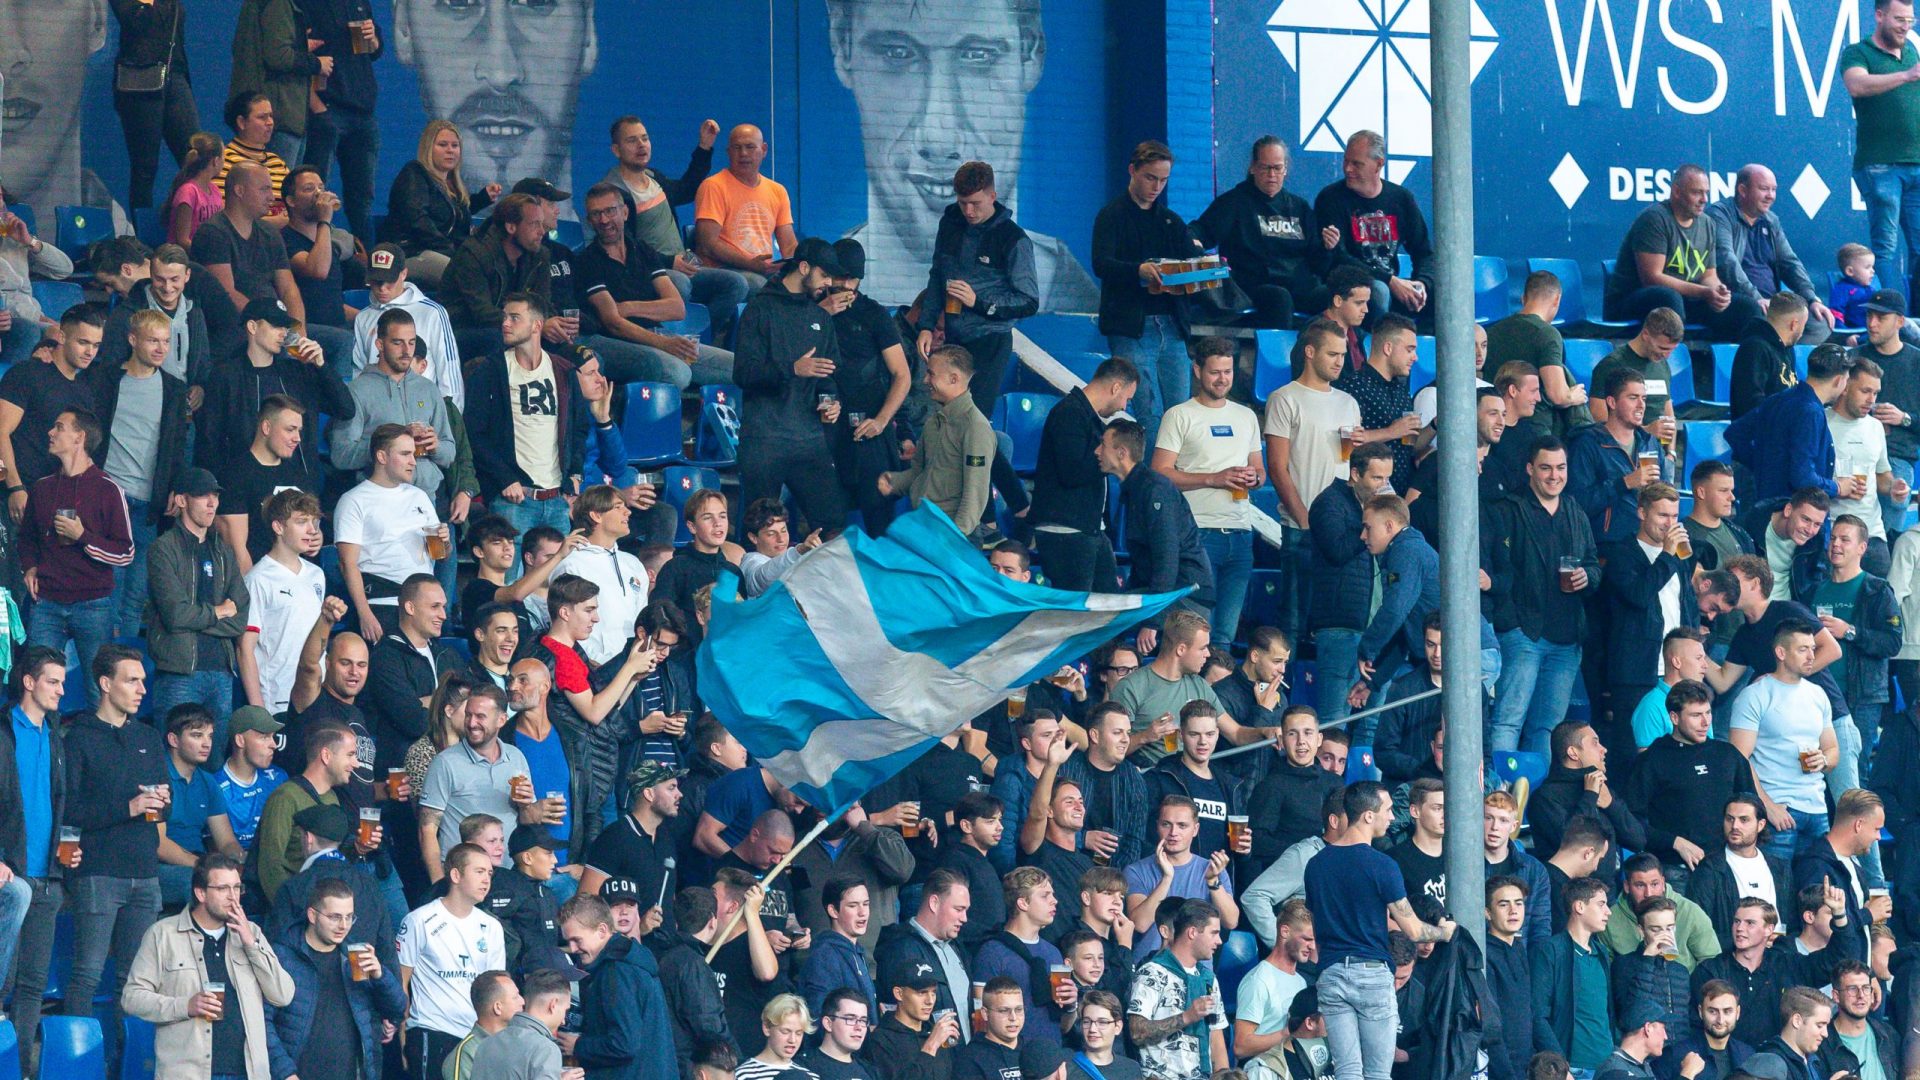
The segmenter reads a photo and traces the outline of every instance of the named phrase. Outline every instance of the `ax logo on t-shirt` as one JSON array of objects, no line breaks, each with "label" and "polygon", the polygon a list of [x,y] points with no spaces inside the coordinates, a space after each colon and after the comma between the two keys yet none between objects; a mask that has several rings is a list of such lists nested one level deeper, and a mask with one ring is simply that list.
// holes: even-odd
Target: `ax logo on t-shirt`
[{"label": "ax logo on t-shirt", "polygon": [[1256,220],[1261,233],[1266,238],[1294,240],[1304,239],[1304,232],[1299,218],[1291,216],[1276,216],[1258,215]]}]

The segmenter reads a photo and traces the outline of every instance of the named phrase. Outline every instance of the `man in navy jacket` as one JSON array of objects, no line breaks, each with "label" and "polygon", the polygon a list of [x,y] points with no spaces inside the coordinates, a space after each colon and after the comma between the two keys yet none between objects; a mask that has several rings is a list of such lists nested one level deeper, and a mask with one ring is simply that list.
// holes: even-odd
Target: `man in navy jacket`
[{"label": "man in navy jacket", "polygon": [[1768,398],[1729,426],[1726,437],[1735,461],[1753,473],[1753,485],[1746,497],[1765,500],[1783,497],[1812,486],[1832,496],[1836,495],[1834,446],[1824,410],[1843,394],[1853,365],[1852,357],[1840,345],[1828,343],[1814,349],[1807,360],[1807,378],[1803,383]]}]

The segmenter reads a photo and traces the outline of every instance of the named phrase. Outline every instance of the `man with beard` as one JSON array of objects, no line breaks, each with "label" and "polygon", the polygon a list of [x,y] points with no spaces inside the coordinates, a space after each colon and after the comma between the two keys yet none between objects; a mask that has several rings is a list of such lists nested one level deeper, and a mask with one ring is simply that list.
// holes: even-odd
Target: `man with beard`
[{"label": "man with beard", "polygon": [[1696,1013],[1700,1022],[1698,1030],[1668,1046],[1654,1070],[1666,1080],[1679,1075],[1691,1080],[1725,1080],[1741,1068],[1753,1051],[1752,1045],[1733,1036],[1741,1014],[1739,997],[1730,983],[1715,979],[1701,984],[1695,994]]},{"label": "man with beard", "polygon": [[[1047,49],[1040,0],[996,0],[983,4],[951,0],[828,0],[829,36],[837,77],[854,95],[859,111],[869,193],[867,223],[853,231],[872,255],[877,270],[869,288],[883,303],[907,303],[922,285],[915,272],[932,257],[936,228],[950,195],[945,163],[976,159],[993,163],[1003,179],[1004,205],[1016,212],[1027,98],[1041,79]],[[1098,304],[1098,286],[1059,238],[1033,235],[1034,260],[1040,311],[1093,311]]]},{"label": "man with beard", "polygon": [[836,389],[832,379],[840,353],[835,326],[818,305],[833,279],[848,276],[831,244],[811,236],[781,265],[780,274],[750,299],[738,330],[734,372],[743,392],[739,457],[745,506],[763,497],[778,497],[783,484],[792,492],[804,516],[803,532],[819,529],[836,534],[845,523],[845,497],[838,480],[827,437],[827,426],[838,423],[841,405],[836,399],[820,404],[819,393]]},{"label": "man with beard", "polygon": [[598,44],[594,20],[594,0],[562,0],[548,5],[487,4],[477,12],[428,0],[394,0],[392,45],[399,60],[414,70],[425,116],[451,119],[465,136],[467,179],[475,188],[531,176],[562,180],[572,176],[571,142],[580,85],[597,67]]},{"label": "man with beard", "polygon": [[680,812],[681,796],[678,783],[684,772],[653,761],[643,761],[628,775],[629,813],[599,833],[587,852],[579,893],[584,896],[595,896],[610,876],[631,880],[638,886],[642,900],[641,930],[643,934],[663,925],[677,930],[667,899],[678,894],[671,831],[663,832],[663,826]]}]

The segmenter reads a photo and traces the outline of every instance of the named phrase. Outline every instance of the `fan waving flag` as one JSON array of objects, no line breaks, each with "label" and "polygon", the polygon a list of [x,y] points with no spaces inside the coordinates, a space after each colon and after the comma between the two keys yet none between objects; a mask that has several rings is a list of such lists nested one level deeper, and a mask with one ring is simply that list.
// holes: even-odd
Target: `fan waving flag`
[{"label": "fan waving flag", "polygon": [[764,767],[809,805],[833,814],[909,765],[938,740],[1022,687],[1162,612],[1185,594],[1085,594],[1016,582],[999,575],[935,505],[927,503],[894,521],[881,539],[853,530],[809,553],[763,595],[746,601],[723,599],[738,590],[733,574],[724,571],[716,588],[707,637],[696,656],[702,700]]}]

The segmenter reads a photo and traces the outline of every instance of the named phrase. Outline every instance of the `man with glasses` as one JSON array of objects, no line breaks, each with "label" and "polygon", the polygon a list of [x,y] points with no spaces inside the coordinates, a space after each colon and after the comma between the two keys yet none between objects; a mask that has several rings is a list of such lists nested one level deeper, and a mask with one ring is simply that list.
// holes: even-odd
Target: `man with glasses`
[{"label": "man with glasses", "polygon": [[867,1002],[858,991],[841,988],[826,997],[820,1019],[821,1038],[819,1044],[799,1055],[797,1064],[812,1072],[821,1080],[872,1080],[874,1073],[865,1062],[857,1058],[867,1038],[871,1021],[867,1011]]}]

